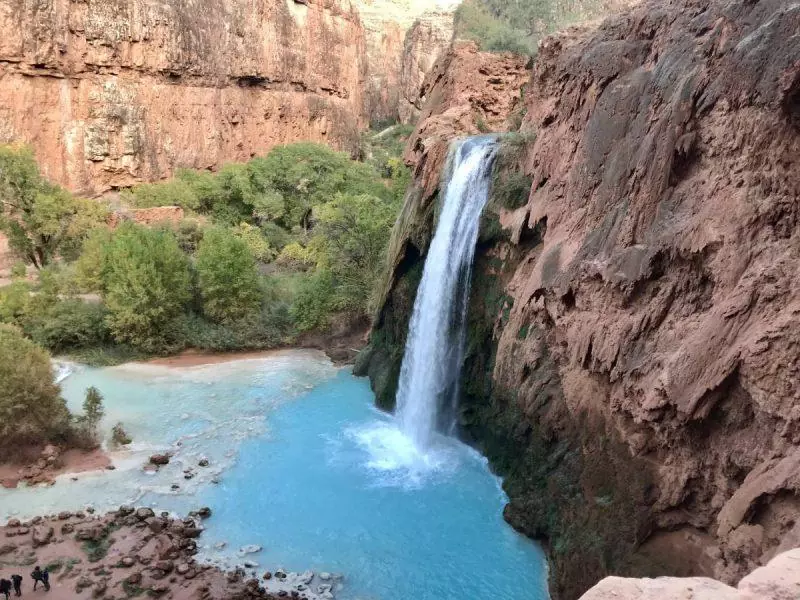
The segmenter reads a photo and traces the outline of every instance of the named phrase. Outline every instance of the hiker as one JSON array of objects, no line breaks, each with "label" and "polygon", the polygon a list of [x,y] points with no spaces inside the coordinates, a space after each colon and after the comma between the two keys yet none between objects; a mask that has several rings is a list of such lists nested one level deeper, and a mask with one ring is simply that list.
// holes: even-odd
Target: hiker
[{"label": "hiker", "polygon": [[0,595],[5,595],[6,600],[9,600],[9,596],[11,591],[12,586],[12,582],[7,579],[0,579]]},{"label": "hiker", "polygon": [[15,594],[17,597],[21,596],[21,586],[23,579],[22,575],[15,574],[11,576],[11,578]]},{"label": "hiker", "polygon": [[34,592],[39,582],[43,584],[46,591],[50,591],[49,578],[49,573],[46,567],[43,571],[39,566],[36,566],[34,570],[31,574],[31,576],[34,581]]}]

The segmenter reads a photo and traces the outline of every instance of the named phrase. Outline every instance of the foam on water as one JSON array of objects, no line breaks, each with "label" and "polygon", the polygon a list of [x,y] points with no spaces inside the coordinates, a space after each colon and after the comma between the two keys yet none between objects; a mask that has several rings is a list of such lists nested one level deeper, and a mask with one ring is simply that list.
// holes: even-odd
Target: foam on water
[{"label": "foam on water", "polygon": [[[0,518],[74,510],[90,504],[101,510],[131,501],[180,514],[207,504],[214,511],[201,540],[203,558],[231,566],[243,560],[237,549],[249,544],[262,545],[263,552],[246,556],[264,570],[284,569],[337,572],[345,575],[345,587],[336,597],[342,600],[463,600],[543,600],[547,597],[545,564],[539,548],[506,525],[501,516],[505,497],[482,456],[455,440],[436,437],[429,452],[421,453],[400,431],[391,416],[375,411],[368,383],[338,369],[317,353],[291,352],[260,360],[182,369],[134,365],[109,369],[78,368],[62,384],[70,406],[79,407],[85,387],[97,385],[106,398],[105,430],[120,419],[134,438],[135,449],[113,455],[118,470],[84,475],[74,482],[68,477],[51,487],[0,491]],[[154,450],[175,450],[175,459],[155,475],[146,475],[140,468]],[[198,475],[190,481],[183,480],[183,468],[193,466]],[[211,460],[209,469],[196,467],[200,456]],[[228,545],[220,550],[214,546],[223,541]]]}]

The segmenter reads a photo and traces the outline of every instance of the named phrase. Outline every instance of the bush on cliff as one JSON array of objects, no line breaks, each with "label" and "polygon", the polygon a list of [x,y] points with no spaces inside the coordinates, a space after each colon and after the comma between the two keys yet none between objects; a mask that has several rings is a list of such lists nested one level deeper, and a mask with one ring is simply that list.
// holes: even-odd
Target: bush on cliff
[{"label": "bush on cliff", "polygon": [[89,231],[104,224],[108,211],[99,203],[73,197],[68,191],[43,179],[31,150],[24,147],[0,145],[0,230],[7,235],[11,250],[21,259],[39,269],[49,264],[59,254],[75,255]]},{"label": "bush on cliff", "polygon": [[0,447],[8,448],[43,443],[66,435],[69,431],[69,415],[58,385],[54,382],[50,358],[46,351],[24,337],[19,329],[6,325],[0,325],[0,388],[3,392],[0,396]]}]

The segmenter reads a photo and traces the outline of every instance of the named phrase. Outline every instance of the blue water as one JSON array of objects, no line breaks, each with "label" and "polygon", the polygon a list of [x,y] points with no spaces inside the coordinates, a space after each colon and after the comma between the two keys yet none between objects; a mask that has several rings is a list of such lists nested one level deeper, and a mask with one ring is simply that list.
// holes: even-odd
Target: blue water
[{"label": "blue water", "polygon": [[[61,481],[53,488],[0,492],[0,507],[22,515],[35,504],[49,509],[76,508],[88,502],[102,508],[130,500],[181,513],[208,504],[214,513],[201,540],[206,558],[234,562],[243,560],[235,551],[246,544],[260,544],[264,551],[246,557],[257,562],[260,570],[273,569],[329,571],[344,574],[344,586],[336,598],[433,600],[466,599],[538,600],[547,598],[545,562],[537,545],[514,532],[500,517],[505,497],[483,458],[460,443],[440,437],[431,453],[420,457],[396,427],[392,418],[375,410],[368,382],[336,368],[316,354],[295,352],[268,359],[185,369],[150,368],[80,369],[62,384],[71,405],[76,406],[86,385],[97,385],[106,396],[106,428],[122,419],[139,446],[132,451],[114,456],[119,470]],[[154,476],[139,469],[147,452],[171,447],[177,454],[168,468]],[[188,482],[182,478],[182,470],[204,456],[213,464]],[[222,551],[214,547],[222,540],[228,544]],[[170,489],[172,482],[181,485],[177,492]]]}]

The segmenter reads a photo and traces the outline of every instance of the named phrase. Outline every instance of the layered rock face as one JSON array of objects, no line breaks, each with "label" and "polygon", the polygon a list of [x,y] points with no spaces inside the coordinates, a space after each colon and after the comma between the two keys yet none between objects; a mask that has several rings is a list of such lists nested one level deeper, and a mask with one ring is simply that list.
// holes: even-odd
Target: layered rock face
[{"label": "layered rock face", "polygon": [[[519,165],[534,179],[530,197],[514,212],[495,207],[485,220],[475,271],[463,389],[462,425],[503,475],[510,500],[504,515],[518,529],[545,542],[552,560],[551,587],[554,598],[576,598],[604,575],[709,575],[730,584],[783,550],[800,545],[800,327],[800,212],[800,7],[789,1],[738,2],[682,0],[645,3],[590,30],[573,30],[543,41],[524,100],[528,112],[516,141]],[[439,167],[422,148],[436,145],[423,134],[413,141],[407,158],[417,162],[417,196],[410,195],[393,247],[394,268],[365,362],[384,407],[391,405],[407,319],[432,228],[433,214],[418,209],[436,195]],[[440,106],[427,122],[439,122],[451,107],[431,93],[428,100]]]},{"label": "layered rock face", "polygon": [[303,138],[324,142],[341,149],[354,150],[362,127],[362,89],[366,71],[364,33],[357,13],[348,0],[209,0],[197,5],[183,0],[116,0],[109,2],[78,0],[0,0],[0,141],[25,141],[33,146],[47,176],[79,192],[94,193],[168,176],[175,167],[214,168],[227,161],[243,161],[278,144]]},{"label": "layered rock face", "polygon": [[454,16],[453,12],[434,12],[425,14],[416,20],[405,36],[400,75],[400,91],[397,110],[400,121],[404,123],[417,123],[425,100],[420,95],[421,88],[426,77],[431,71],[438,60],[449,48],[453,38]]},{"label": "layered rock face", "polygon": [[366,44],[366,74],[363,111],[368,121],[374,125],[399,120],[405,123],[413,123],[418,113],[417,91],[425,76],[439,57],[449,46],[453,36],[453,15],[459,0],[356,0],[356,5],[365,30]]}]

